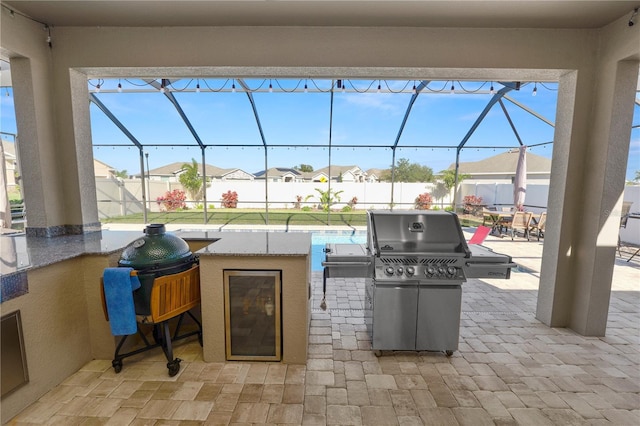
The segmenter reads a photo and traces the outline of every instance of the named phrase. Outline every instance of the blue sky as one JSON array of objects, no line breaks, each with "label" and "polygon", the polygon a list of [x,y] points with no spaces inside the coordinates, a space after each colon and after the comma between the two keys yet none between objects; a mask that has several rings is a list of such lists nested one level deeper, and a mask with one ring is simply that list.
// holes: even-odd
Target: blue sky
[{"label": "blue sky", "polygon": [[[364,169],[390,167],[392,160],[390,146],[394,143],[411,97],[412,81],[347,80],[347,91],[334,93],[332,124],[330,128],[330,81],[325,80],[245,79],[251,89],[259,89],[253,95],[268,146],[268,166],[290,167],[304,163],[318,169],[329,164],[328,144],[331,130],[331,163],[337,165],[357,165]],[[210,147],[206,149],[206,163],[224,168],[238,168],[253,173],[264,169],[266,157],[248,96],[242,91],[230,92],[233,80],[219,79],[195,80],[187,79],[174,82],[173,92],[204,144],[231,145],[227,147]],[[396,150],[396,159],[405,158],[439,172],[455,161],[455,150],[491,97],[488,91],[492,83],[496,90],[503,88],[497,82],[430,82],[416,100]],[[96,95],[143,145],[160,145],[147,147],[151,169],[175,162],[201,161],[201,153],[195,140],[171,103],[163,94],[138,80],[116,80],[91,80],[88,85],[92,90],[100,81],[102,90]],[[139,154],[127,138],[94,104],[90,105],[93,145],[118,145],[94,147],[94,156],[115,168],[133,174],[140,173]],[[518,141],[500,105],[496,104],[468,141],[461,154],[461,161],[476,161],[518,146]],[[552,141],[554,128],[505,99],[505,107],[523,143],[529,146]],[[533,96],[534,83],[527,83],[518,91],[510,91],[508,96],[553,122],[555,118],[557,87],[554,83],[535,84],[537,96]],[[12,91],[3,88],[1,99],[2,117],[0,125],[3,132],[15,133]],[[632,133],[627,178],[632,179],[640,166],[640,130],[634,129]],[[551,144],[531,148],[530,152],[551,158]],[[288,93],[296,86],[300,89],[307,83],[309,93]],[[634,124],[640,123],[640,113],[637,106]],[[115,91],[119,82],[125,90],[121,93]],[[270,82],[275,89],[272,94],[267,89]],[[201,93],[193,91],[199,82]],[[457,93],[449,93],[453,83]],[[135,94],[126,89],[138,89]]]}]

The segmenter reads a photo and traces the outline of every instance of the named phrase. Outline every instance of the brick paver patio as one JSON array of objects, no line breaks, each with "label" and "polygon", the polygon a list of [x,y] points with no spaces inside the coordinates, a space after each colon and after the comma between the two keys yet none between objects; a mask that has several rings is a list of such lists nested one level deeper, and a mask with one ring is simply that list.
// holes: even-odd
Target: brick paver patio
[{"label": "brick paver patio", "polygon": [[322,274],[314,271],[309,353],[307,366],[252,362],[204,363],[197,340],[176,347],[176,355],[183,359],[181,371],[174,378],[168,377],[163,353],[150,353],[126,360],[121,374],[114,374],[110,360],[94,360],[14,418],[14,424],[198,425],[203,424],[414,425],[640,425],[640,263],[617,258],[606,338],[583,337],[567,329],[549,328],[535,319],[535,312],[542,242],[489,237],[485,244],[499,252],[510,253],[522,268],[508,280],[470,280],[464,284],[459,350],[450,358],[441,353],[385,352],[380,358],[373,355],[363,321],[364,279],[335,279],[329,280],[326,311],[321,308]]}]

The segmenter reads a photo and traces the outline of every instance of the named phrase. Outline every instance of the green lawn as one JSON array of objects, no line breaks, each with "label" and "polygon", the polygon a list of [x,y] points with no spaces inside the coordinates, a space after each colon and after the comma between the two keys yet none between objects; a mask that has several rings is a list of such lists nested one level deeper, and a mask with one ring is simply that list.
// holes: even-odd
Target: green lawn
[{"label": "green lawn", "polygon": [[[329,218],[327,212],[317,211],[283,210],[269,210],[268,215],[268,225],[296,225],[319,226],[334,225],[357,226],[366,226],[366,214],[365,210],[352,212],[331,212]],[[223,225],[262,225],[267,224],[267,214],[264,210],[252,209],[214,209],[207,212],[208,224]],[[202,210],[184,210],[186,211],[162,212],[148,212],[148,223],[166,223],[204,224],[204,214]],[[143,213],[139,214],[102,219],[102,223],[143,223]]]},{"label": "green lawn", "polygon": [[[268,211],[268,224],[272,225],[341,226],[366,226],[366,210],[359,210],[348,212],[331,212],[328,218],[328,213],[321,211],[307,211],[279,209]],[[254,209],[214,209],[207,212],[208,218],[207,224],[216,225],[262,225],[267,224],[267,214],[264,210]],[[148,223],[199,224],[204,224],[204,215],[203,210],[186,210],[170,212],[148,212]],[[144,222],[143,213],[102,219],[102,223],[121,223],[132,224]],[[474,227],[481,223],[481,218],[465,215],[459,215],[461,225]]]}]

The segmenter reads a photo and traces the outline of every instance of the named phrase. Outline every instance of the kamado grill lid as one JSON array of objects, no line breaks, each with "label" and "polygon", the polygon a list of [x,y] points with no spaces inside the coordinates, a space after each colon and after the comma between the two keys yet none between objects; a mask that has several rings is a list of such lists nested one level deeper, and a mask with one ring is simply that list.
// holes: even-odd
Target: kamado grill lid
[{"label": "kamado grill lid", "polygon": [[181,238],[166,232],[165,224],[150,224],[144,230],[145,236],[135,240],[124,249],[119,262],[119,266],[127,266],[139,269],[175,264],[190,258],[192,254],[187,243]]}]

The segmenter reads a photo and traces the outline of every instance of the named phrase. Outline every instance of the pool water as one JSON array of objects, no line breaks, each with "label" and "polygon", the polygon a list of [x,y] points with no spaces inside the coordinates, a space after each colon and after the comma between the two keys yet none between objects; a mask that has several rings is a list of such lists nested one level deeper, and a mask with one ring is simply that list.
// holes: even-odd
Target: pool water
[{"label": "pool water", "polygon": [[311,267],[312,271],[323,271],[322,263],[325,258],[325,253],[322,251],[327,243],[346,244],[362,244],[366,243],[366,231],[341,231],[337,232],[314,232],[312,235],[312,254]]}]

